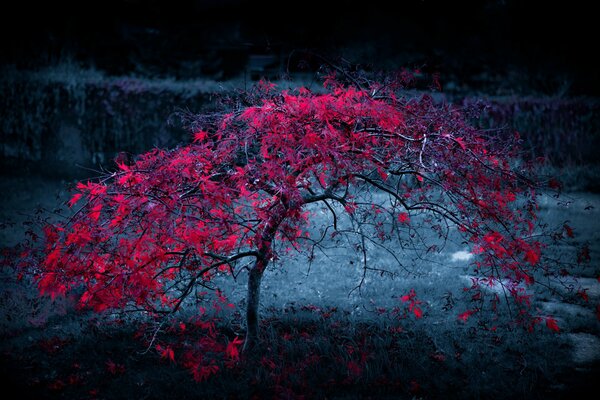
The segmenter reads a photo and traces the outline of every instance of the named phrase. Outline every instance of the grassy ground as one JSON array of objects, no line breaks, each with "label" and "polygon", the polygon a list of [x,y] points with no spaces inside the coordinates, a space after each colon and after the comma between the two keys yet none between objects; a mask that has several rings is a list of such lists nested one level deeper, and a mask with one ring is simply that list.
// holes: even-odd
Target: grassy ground
[{"label": "grassy ground", "polygon": [[[194,382],[188,370],[177,364],[161,359],[155,351],[145,352],[145,344],[133,336],[143,321],[139,318],[102,318],[72,310],[71,299],[39,299],[25,282],[17,283],[9,273],[2,274],[0,303],[1,377],[24,398],[138,398],[368,398],[570,398],[589,389],[600,371],[600,324],[595,314],[600,295],[598,258],[600,251],[600,232],[597,221],[600,211],[600,196],[588,193],[573,193],[559,199],[543,198],[540,214],[546,223],[559,225],[568,220],[577,235],[575,241],[590,243],[592,264],[577,269],[578,283],[588,288],[589,302],[585,302],[563,286],[556,286],[556,293],[540,289],[534,306],[543,314],[554,313],[562,330],[558,334],[542,328],[533,333],[491,327],[503,323],[490,315],[462,322],[456,316],[469,307],[469,295],[462,292],[470,273],[461,241],[450,240],[442,252],[419,261],[412,252],[401,253],[402,260],[407,262],[408,270],[399,270],[396,276],[368,274],[360,290],[353,290],[363,277],[356,255],[342,248],[317,254],[312,263],[294,255],[281,258],[266,272],[262,290],[262,331],[265,345],[257,355],[202,382]],[[22,221],[39,205],[48,208],[65,198],[64,183],[26,177],[2,177],[0,190],[6,195],[0,216],[4,224],[0,236],[3,246],[13,244],[22,237]],[[223,313],[218,330],[230,339],[244,332],[239,312]],[[246,282],[243,273],[236,282],[223,282],[224,293],[243,311]],[[397,297],[415,289],[425,316],[417,320]],[[369,261],[379,266],[392,268],[392,258],[374,248]],[[548,249],[555,255],[569,255],[570,247]],[[164,333],[165,341],[179,334],[173,330]],[[199,339],[191,333],[189,340]]]}]

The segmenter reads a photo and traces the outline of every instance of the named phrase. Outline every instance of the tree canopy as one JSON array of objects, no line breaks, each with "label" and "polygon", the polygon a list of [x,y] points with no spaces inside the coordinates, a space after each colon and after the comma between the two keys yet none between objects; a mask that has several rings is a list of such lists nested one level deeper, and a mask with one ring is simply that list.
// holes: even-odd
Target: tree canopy
[{"label": "tree canopy", "polygon": [[[156,149],[137,157],[130,165],[120,163],[116,171],[78,185],[69,205],[74,212],[67,220],[44,226],[43,245],[30,253],[37,261],[34,271],[41,292],[55,297],[78,287],[82,292],[79,305],[99,311],[110,309],[140,310],[156,316],[174,314],[187,300],[203,296],[217,274],[237,274],[242,267],[249,270],[246,344],[257,341],[258,300],[261,277],[270,261],[283,252],[315,247],[330,235],[353,234],[364,244],[353,249],[361,254],[366,253],[365,241],[376,243],[392,254],[397,243],[423,245],[415,231],[428,228],[444,239],[451,230],[459,232],[477,256],[472,266],[479,274],[470,289],[481,293],[481,286],[500,286],[518,307],[517,318],[533,325],[544,320],[550,329],[559,329],[552,317],[532,317],[528,312],[529,296],[524,288],[534,283],[534,270],[548,266],[540,262],[543,245],[533,236],[536,225],[536,184],[526,177],[525,165],[518,161],[518,136],[478,129],[469,123],[469,115],[460,107],[404,91],[402,80],[369,83],[352,81],[347,86],[329,78],[324,90],[312,91],[305,88],[282,92],[264,81],[254,91],[251,103],[220,114],[194,120],[193,143],[170,150]],[[322,203],[329,211],[330,225],[319,238],[310,235],[311,203]],[[483,300],[459,316],[465,320],[483,307]],[[338,223],[343,214],[352,221],[352,229],[341,229]],[[492,306],[500,300],[498,293],[491,297]],[[413,291],[406,299],[416,305]],[[362,267],[370,268],[365,254]]]}]

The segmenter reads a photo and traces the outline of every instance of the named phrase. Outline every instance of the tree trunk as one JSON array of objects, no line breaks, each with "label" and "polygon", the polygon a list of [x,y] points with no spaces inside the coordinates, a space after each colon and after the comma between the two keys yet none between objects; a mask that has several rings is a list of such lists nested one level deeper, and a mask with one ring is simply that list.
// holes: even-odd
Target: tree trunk
[{"label": "tree trunk", "polygon": [[259,315],[258,311],[260,296],[260,288],[262,277],[267,261],[265,260],[257,260],[254,267],[250,271],[248,281],[247,306],[246,315],[247,332],[243,350],[245,352],[252,351],[258,343],[259,339],[258,335],[259,327]]},{"label": "tree trunk", "polygon": [[261,234],[261,240],[256,261],[249,274],[248,285],[246,319],[247,331],[243,352],[252,352],[259,342],[259,312],[258,314],[260,295],[260,287],[263,274],[273,254],[272,245],[276,232],[284,217],[281,213],[275,213],[266,224]]}]

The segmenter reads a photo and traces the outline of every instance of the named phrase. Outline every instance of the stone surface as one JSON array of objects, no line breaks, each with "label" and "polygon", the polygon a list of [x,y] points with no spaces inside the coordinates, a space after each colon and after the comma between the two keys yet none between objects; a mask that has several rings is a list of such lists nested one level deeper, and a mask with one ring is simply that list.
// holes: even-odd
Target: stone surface
[{"label": "stone surface", "polygon": [[457,251],[451,254],[451,261],[454,262],[458,262],[469,261],[473,258],[473,254],[469,251],[461,250],[462,251]]},{"label": "stone surface", "polygon": [[587,333],[569,333],[568,336],[573,346],[573,361],[578,364],[589,364],[600,360],[600,338],[594,335]]},{"label": "stone surface", "polygon": [[594,320],[594,315],[593,311],[587,308],[583,307],[579,305],[566,303],[562,302],[543,302],[542,305],[543,312],[549,315],[552,315],[561,318],[572,317],[584,318],[590,320]]}]

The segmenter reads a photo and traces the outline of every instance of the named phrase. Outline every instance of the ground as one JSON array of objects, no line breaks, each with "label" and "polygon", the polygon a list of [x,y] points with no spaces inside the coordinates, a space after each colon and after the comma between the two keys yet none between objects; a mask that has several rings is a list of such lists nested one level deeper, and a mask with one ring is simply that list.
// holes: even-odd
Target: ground
[{"label": "ground", "polygon": [[[368,274],[360,290],[353,290],[363,276],[355,255],[342,247],[325,254],[318,253],[311,264],[303,257],[283,256],[267,270],[262,288],[262,329],[265,346],[260,357],[224,371],[203,382],[194,382],[189,371],[149,350],[134,335],[143,321],[140,317],[100,318],[88,312],[75,311],[71,299],[39,299],[27,282],[16,282],[10,271],[3,271],[0,301],[1,377],[24,398],[227,398],[456,398],[570,398],[591,389],[600,370],[600,326],[596,308],[600,300],[599,272],[600,234],[597,221],[600,216],[600,194],[579,192],[541,198],[540,218],[559,227],[565,220],[574,228],[577,242],[590,244],[592,263],[576,268],[576,280],[549,290],[536,289],[535,308],[556,317],[561,331],[556,333],[542,327],[531,334],[520,330],[493,329],[492,315],[461,322],[456,315],[469,308],[469,296],[461,289],[470,282],[469,249],[459,241],[450,240],[442,251],[419,261],[411,252],[400,254],[410,267],[393,277]],[[24,222],[38,208],[52,209],[68,197],[68,181],[50,180],[24,174],[1,177],[0,188],[5,200],[0,213],[2,247],[14,244],[23,238]],[[239,311],[224,310],[218,330],[231,339],[244,333]],[[246,280],[242,273],[235,282],[224,279],[222,287],[231,302],[243,311]],[[398,298],[413,288],[422,302],[423,318],[416,319]],[[380,266],[392,268],[392,258],[374,248],[370,260]],[[588,302],[568,290],[570,283],[587,288]],[[559,247],[547,249],[557,255],[568,256],[572,249]],[[318,209],[314,229],[319,229]],[[172,329],[164,337],[177,335]]]}]

